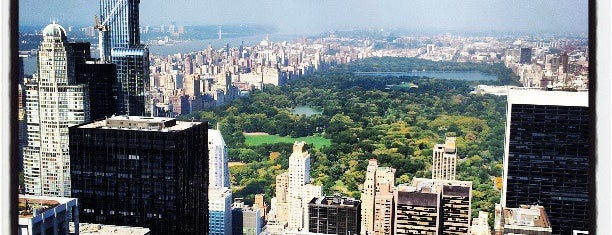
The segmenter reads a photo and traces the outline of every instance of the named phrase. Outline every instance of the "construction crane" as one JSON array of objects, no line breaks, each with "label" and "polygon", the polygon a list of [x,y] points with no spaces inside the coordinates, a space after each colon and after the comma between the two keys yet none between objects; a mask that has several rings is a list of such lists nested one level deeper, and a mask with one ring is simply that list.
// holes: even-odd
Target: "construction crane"
[{"label": "construction crane", "polygon": [[108,15],[100,23],[100,21],[97,15],[94,16],[95,20],[95,27],[99,32],[98,37],[99,35],[99,45],[98,50],[99,48],[100,59],[105,62],[109,62],[111,54],[110,39],[110,33],[109,35],[110,27],[108,24],[109,20],[114,17],[116,13],[120,8],[124,8],[127,0],[119,0]]}]

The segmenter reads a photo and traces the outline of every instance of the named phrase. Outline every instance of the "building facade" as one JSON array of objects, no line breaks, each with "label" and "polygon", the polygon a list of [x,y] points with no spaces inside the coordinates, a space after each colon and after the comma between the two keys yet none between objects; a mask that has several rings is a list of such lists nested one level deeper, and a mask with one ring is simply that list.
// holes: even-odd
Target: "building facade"
[{"label": "building facade", "polygon": [[228,154],[228,149],[221,134],[220,130],[208,129],[208,139],[209,161],[209,187],[230,187],[230,181],[228,163],[229,159]]},{"label": "building facade", "polygon": [[360,216],[361,210],[360,205],[361,205],[360,201],[350,198],[335,196],[324,196],[326,197],[314,198],[309,202],[309,225],[308,232],[322,234],[340,234],[344,235],[359,234],[361,221]]},{"label": "building facade", "polygon": [[65,28],[54,23],[45,27],[43,31],[43,40],[38,50],[38,75],[31,80],[26,82],[25,95],[28,144],[23,148],[24,162],[24,176],[25,190],[26,194],[49,196],[70,196],[71,189],[70,168],[70,157],[68,149],[68,127],[89,121],[89,99],[87,95],[87,86],[77,84],[75,79],[74,60],[72,53],[72,48],[68,45]]},{"label": "building facade", "polygon": [[158,118],[127,116],[115,116],[108,119],[70,127],[70,154],[72,163],[71,172],[73,181],[72,195],[80,199],[81,205],[80,215],[83,222],[143,227],[151,228],[151,234],[204,234],[208,232],[208,185],[208,171],[207,124],[200,122],[183,122],[170,118]]},{"label": "building facade", "polygon": [[76,64],[75,69],[75,75],[77,83],[82,84],[87,84],[89,93],[88,94],[90,101],[90,120],[100,120],[118,113],[117,108],[117,72],[115,64],[105,63],[99,63],[91,61],[87,63]]},{"label": "building facade", "polygon": [[271,201],[272,207],[271,214],[274,214],[274,220],[281,225],[287,224],[287,229],[291,231],[303,231],[308,230],[308,204],[313,198],[322,197],[322,186],[318,185],[312,185],[310,182],[310,155],[305,148],[305,142],[294,142],[293,151],[289,159],[289,171],[276,177],[276,196]]},{"label": "building facade", "polygon": [[440,194],[430,191],[417,191],[417,189],[409,189],[400,187],[395,193],[395,220],[394,222],[395,234],[438,234],[440,223],[440,213],[439,213],[441,201]]},{"label": "building facade", "polygon": [[393,193],[395,181],[395,169],[387,167],[379,167],[376,159],[370,159],[368,163],[365,182],[361,198],[362,202],[361,215],[361,234],[393,234],[393,200],[394,196]]},{"label": "building facade", "polygon": [[232,192],[230,188],[224,187],[218,187],[210,188],[210,186],[208,190],[209,198],[208,204],[209,208],[209,235],[228,235],[232,234]]},{"label": "building facade", "polygon": [[589,225],[589,148],[590,139],[589,130],[590,110],[588,106],[588,92],[573,92],[513,89],[509,93],[508,98],[504,160],[504,178],[501,201],[502,207],[516,208],[522,205],[541,205],[545,207],[550,218],[551,223],[554,234],[571,234],[573,230],[588,231]]},{"label": "building facade", "polygon": [[414,178],[412,186],[399,185],[395,192],[395,229],[394,234],[427,234],[431,233],[438,234],[469,234],[471,223],[470,219],[471,211],[472,185],[471,181],[464,181],[436,180],[420,178]]},{"label": "building facade", "polygon": [[457,155],[456,146],[456,137],[446,137],[445,144],[436,144],[433,149],[432,179],[439,180],[455,180],[456,170]]}]

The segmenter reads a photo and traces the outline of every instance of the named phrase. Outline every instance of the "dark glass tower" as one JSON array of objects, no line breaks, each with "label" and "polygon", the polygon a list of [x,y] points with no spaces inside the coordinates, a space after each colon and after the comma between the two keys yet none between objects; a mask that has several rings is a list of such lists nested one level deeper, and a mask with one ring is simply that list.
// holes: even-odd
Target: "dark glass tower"
[{"label": "dark glass tower", "polygon": [[338,196],[325,196],[327,197],[314,198],[308,203],[309,223],[308,232],[322,234],[342,234],[347,235],[360,233],[361,218],[360,214],[361,210],[361,201],[348,198],[342,198]]},{"label": "dark glass tower", "polygon": [[508,97],[504,164],[504,184],[501,203],[503,207],[517,208],[521,205],[533,205],[538,204],[544,206],[548,213],[554,234],[572,234],[573,230],[589,230],[589,189],[588,185],[589,177],[589,119],[588,94],[584,92],[572,92],[529,90],[510,90]]},{"label": "dark glass tower", "polygon": [[72,186],[72,196],[79,199],[80,208],[79,217],[81,222],[146,227],[151,229],[151,234],[208,234],[208,192],[208,168],[207,123],[195,122],[180,122],[170,118],[154,118],[130,116],[116,116],[100,121],[70,127],[70,147]]},{"label": "dark glass tower", "polygon": [[117,81],[118,85],[117,108],[118,114],[133,115],[146,115],[150,113],[146,107],[149,88],[149,52],[147,46],[140,43],[139,8],[140,0],[100,0],[100,17],[103,24],[109,26],[109,45],[110,49],[103,51],[111,51],[110,60],[117,65]]},{"label": "dark glass tower", "polygon": [[73,50],[75,65],[75,79],[78,84],[85,84],[89,87],[88,91],[90,99],[90,120],[97,120],[117,114],[117,72],[116,65],[91,59],[90,42],[77,42],[69,44]]}]

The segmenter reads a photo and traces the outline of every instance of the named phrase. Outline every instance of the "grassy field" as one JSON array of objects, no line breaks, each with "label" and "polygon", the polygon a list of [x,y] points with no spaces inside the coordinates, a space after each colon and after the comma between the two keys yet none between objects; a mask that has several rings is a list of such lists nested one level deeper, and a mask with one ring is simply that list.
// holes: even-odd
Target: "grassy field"
[{"label": "grassy field", "polygon": [[283,137],[276,135],[251,135],[245,134],[245,138],[246,138],[245,142],[247,145],[251,145],[255,146],[263,144],[282,143],[293,143],[296,141],[304,141],[308,144],[312,144],[315,148],[319,149],[325,146],[329,146],[331,144],[331,140],[318,136],[312,136],[296,138],[287,137]]}]

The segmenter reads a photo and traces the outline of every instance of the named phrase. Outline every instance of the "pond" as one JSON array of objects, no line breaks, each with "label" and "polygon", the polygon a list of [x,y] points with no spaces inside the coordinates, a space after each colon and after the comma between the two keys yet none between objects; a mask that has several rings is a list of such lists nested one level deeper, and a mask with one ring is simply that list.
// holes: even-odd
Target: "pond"
[{"label": "pond", "polygon": [[309,106],[297,106],[296,108],[292,109],[291,108],[291,113],[295,115],[306,115],[307,117],[310,116],[318,114],[322,114],[322,111],[317,110],[312,108]]},{"label": "pond", "polygon": [[398,77],[403,76],[410,76],[427,77],[444,79],[457,80],[476,81],[491,80],[495,80],[498,78],[494,75],[486,74],[476,71],[413,71],[411,72],[356,72],[353,74],[358,75],[383,76],[394,76]]}]

